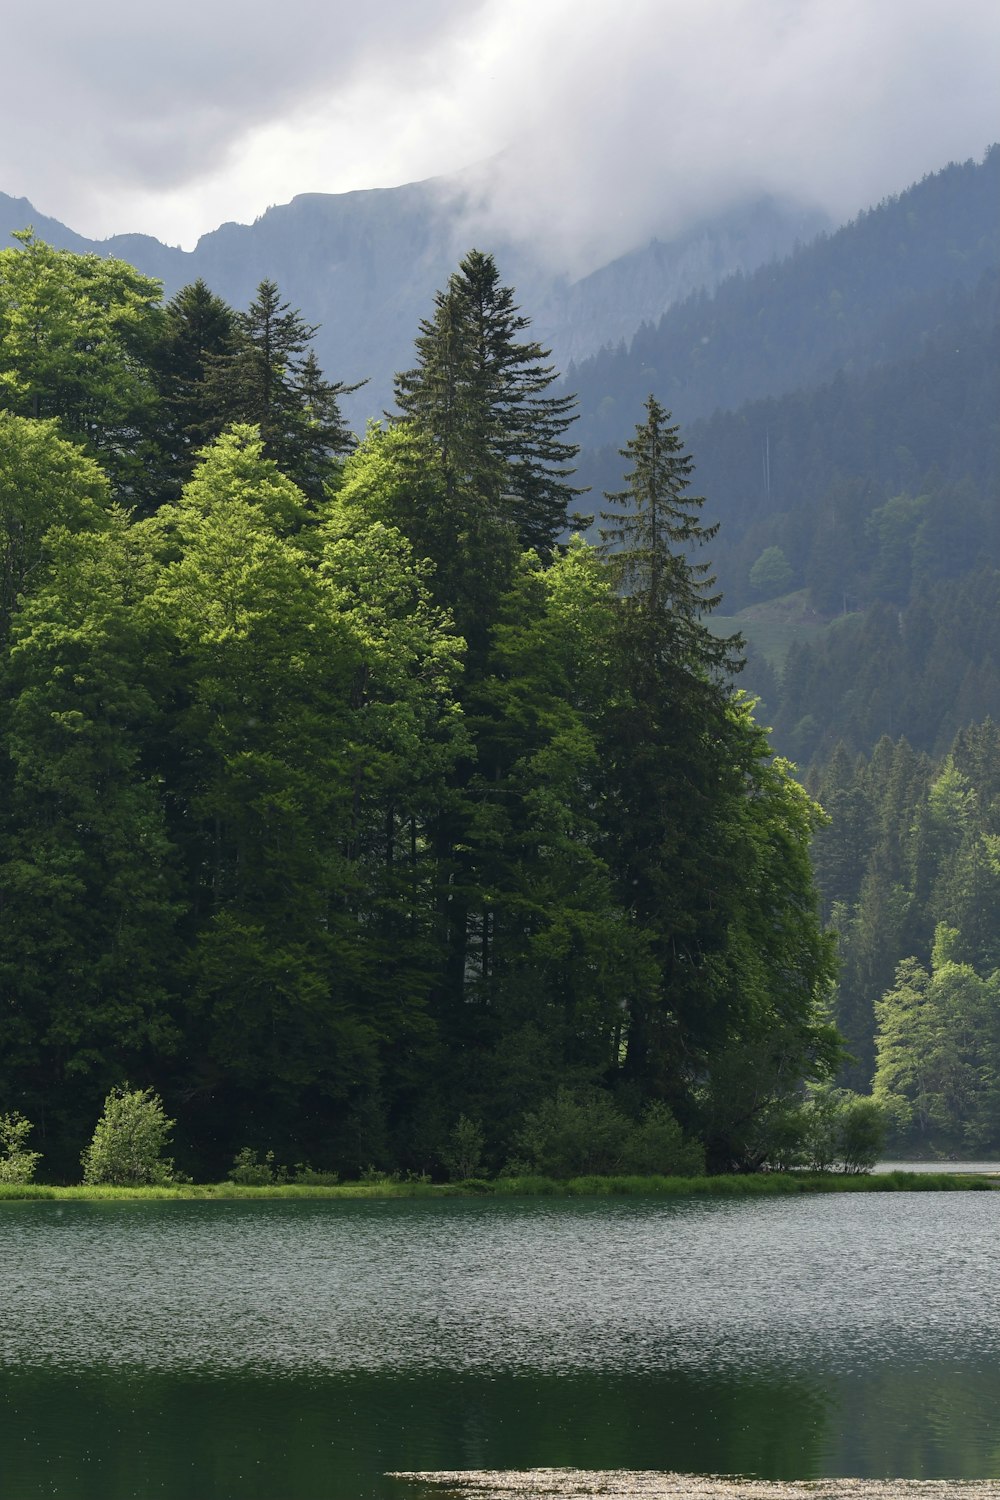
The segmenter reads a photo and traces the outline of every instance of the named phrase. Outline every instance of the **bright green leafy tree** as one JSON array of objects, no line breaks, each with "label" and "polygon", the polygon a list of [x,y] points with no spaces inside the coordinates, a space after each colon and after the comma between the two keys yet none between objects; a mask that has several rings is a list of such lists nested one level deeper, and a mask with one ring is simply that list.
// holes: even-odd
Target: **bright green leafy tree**
[{"label": "bright green leafy tree", "polygon": [[130,504],[143,497],[147,486],[145,460],[156,411],[156,395],[147,364],[159,317],[160,284],[120,260],[56,250],[27,231],[15,235],[20,248],[0,251],[0,407],[20,416],[60,418],[64,434],[84,443],[107,471],[119,497]]}]

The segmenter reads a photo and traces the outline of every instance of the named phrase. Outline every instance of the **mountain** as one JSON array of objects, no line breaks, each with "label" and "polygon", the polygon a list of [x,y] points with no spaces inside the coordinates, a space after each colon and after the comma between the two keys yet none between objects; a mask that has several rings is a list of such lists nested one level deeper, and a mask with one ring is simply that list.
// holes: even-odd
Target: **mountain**
[{"label": "mountain", "polygon": [[658,323],[641,328],[627,346],[603,350],[567,371],[565,387],[578,393],[581,415],[575,436],[584,447],[620,446],[652,390],[683,424],[764,396],[779,395],[831,379],[838,371],[859,371],[917,348],[953,289],[968,288],[1000,260],[1000,147],[994,146],[980,163],[953,164],[777,262],[766,263],[750,274],[733,274],[711,291],[699,290],[671,307]]},{"label": "mountain", "polygon": [[[227,223],[202,237],[190,253],[143,235],[120,235],[95,243],[36,211],[28,200],[0,196],[0,242],[31,223],[40,237],[61,248],[119,256],[163,281],[167,297],[199,276],[235,307],[246,307],[262,277],[276,281],[283,295],[320,329],[314,344],[328,377],[352,382],[369,376],[369,384],[344,407],[357,426],[392,402],[392,374],[410,364],[418,321],[430,313],[433,296],[477,237],[477,204],[460,181],[436,179],[400,187],[338,194],[306,194],[268,210],[251,225]],[[540,250],[489,236],[504,280],[517,288],[519,304],[532,319],[532,334],[552,349],[556,368],[631,336],[642,323],[659,318],[674,301],[701,287],[711,287],[736,270],[748,272],[822,230],[829,223],[819,212],[770,197],[738,204],[669,241],[656,239],[574,282],[547,263]]]}]

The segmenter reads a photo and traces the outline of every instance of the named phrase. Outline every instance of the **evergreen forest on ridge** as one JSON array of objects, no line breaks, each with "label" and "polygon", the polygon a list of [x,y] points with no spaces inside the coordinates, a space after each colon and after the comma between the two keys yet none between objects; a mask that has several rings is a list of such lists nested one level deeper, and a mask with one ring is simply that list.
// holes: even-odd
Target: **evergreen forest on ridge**
[{"label": "evergreen forest on ridge", "polygon": [[364,398],[364,370],[327,372],[315,356],[316,328],[267,277],[239,311],[199,278],[165,300],[161,284],[121,259],[54,248],[27,229],[0,256],[0,1109],[30,1118],[44,1176],[71,1181],[105,1095],[123,1083],[156,1089],[177,1121],[175,1152],[184,1170],[217,1179],[241,1149],[350,1176],[371,1168],[439,1174],[470,1139],[477,1171],[545,1167],[544,1132],[590,1140],[593,1171],[745,1171],[808,1160],[817,1118],[871,1094],[902,1152],[966,1155],[1000,1147],[1000,148],[949,168],[786,257],[687,297],[633,337],[559,373],[493,255],[471,249],[428,306],[388,414],[353,435],[342,403]]}]

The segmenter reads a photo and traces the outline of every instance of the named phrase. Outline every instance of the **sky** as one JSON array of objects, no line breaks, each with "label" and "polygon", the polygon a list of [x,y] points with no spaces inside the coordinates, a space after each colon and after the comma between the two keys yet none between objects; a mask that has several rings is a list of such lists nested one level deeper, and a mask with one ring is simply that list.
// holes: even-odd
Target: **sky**
[{"label": "sky", "polygon": [[336,0],[173,0],[169,9],[123,0],[48,0],[8,8],[4,20],[5,127],[0,138],[0,189],[92,238],[139,230],[190,249],[199,235],[230,219],[246,222],[300,192],[344,192],[463,172],[480,186],[483,218],[544,248],[554,263],[579,270],[659,234],[668,235],[741,198],[766,191],[802,200],[841,220],[954,159],[978,158],[1000,135],[1000,7],[995,0],[617,0],[384,0],[369,8]]}]

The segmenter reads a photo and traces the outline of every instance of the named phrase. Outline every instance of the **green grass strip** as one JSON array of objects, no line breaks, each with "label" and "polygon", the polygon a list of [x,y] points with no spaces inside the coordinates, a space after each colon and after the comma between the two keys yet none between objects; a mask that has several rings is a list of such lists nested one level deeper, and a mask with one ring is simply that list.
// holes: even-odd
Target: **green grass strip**
[{"label": "green grass strip", "polygon": [[787,1173],[702,1177],[586,1176],[563,1181],[542,1177],[513,1177],[440,1184],[417,1181],[356,1182],[327,1186],[288,1185],[242,1186],[228,1182],[147,1187],[67,1186],[0,1184],[0,1201],[237,1201],[406,1199],[483,1196],[572,1198],[625,1196],[648,1197],[681,1197],[704,1196],[734,1198],[840,1192],[987,1191],[1000,1187],[1000,1177],[972,1174],[893,1171],[885,1174]]}]

